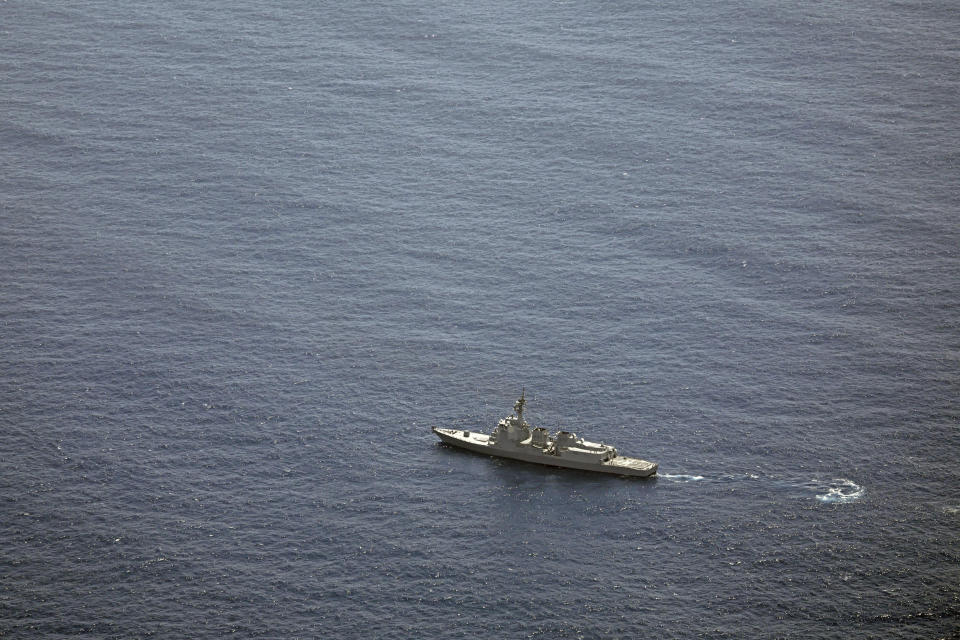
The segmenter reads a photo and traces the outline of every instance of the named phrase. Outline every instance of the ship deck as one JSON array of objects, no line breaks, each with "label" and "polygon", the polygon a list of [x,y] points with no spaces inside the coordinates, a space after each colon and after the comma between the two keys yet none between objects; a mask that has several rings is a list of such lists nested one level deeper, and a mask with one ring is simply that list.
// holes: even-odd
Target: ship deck
[{"label": "ship deck", "polygon": [[523,449],[509,449],[491,446],[488,435],[465,430],[433,427],[433,431],[446,443],[480,453],[558,467],[625,475],[645,477],[655,475],[659,464],[626,456],[618,456],[606,462],[585,462],[562,457],[545,455],[541,452],[524,451]]}]

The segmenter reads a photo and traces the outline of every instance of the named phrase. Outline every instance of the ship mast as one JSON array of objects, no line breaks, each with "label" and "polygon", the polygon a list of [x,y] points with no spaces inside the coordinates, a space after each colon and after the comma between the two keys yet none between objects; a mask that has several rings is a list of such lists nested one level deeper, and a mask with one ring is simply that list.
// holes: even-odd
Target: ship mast
[{"label": "ship mast", "polygon": [[514,409],[518,419],[522,422],[523,418],[523,411],[525,403],[525,387],[522,387],[521,397],[515,402]]}]

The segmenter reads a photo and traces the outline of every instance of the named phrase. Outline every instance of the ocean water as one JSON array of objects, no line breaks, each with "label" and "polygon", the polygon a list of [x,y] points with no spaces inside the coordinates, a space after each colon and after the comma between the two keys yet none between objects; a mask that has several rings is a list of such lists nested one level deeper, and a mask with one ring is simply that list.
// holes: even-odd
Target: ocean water
[{"label": "ocean water", "polygon": [[[0,5],[0,634],[4,638],[320,638],[944,638],[960,629],[960,262],[960,11],[948,0],[801,3],[516,2],[140,2],[7,0]],[[489,431],[525,387],[530,421],[616,444],[623,453],[660,462],[659,478],[640,481],[543,468],[459,452],[437,443],[431,424]]]}]

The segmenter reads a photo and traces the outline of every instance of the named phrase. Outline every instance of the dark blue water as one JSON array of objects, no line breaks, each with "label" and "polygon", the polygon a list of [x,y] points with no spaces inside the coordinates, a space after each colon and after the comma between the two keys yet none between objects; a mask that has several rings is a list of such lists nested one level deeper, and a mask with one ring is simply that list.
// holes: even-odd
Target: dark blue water
[{"label": "dark blue water", "polygon": [[[818,2],[789,7],[766,3],[535,2],[35,2],[9,0],[0,5],[0,627],[0,637],[529,638],[938,638],[960,627],[960,330],[960,123],[960,13],[953,2]],[[661,464],[656,481],[598,477],[470,455],[438,445],[430,424],[489,430],[524,387],[531,421],[554,429],[564,426]]]}]

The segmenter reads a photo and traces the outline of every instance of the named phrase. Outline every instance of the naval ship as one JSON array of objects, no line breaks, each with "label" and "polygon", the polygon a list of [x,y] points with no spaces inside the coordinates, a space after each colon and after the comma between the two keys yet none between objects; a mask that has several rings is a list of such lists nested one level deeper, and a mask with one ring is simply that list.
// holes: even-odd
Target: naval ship
[{"label": "naval ship", "polygon": [[589,442],[568,431],[559,431],[552,437],[544,427],[533,428],[522,418],[525,402],[525,388],[514,406],[514,413],[500,420],[491,435],[456,429],[432,427],[432,431],[446,444],[485,454],[552,466],[628,476],[649,477],[657,473],[658,463],[619,455],[615,447],[601,443]]}]

